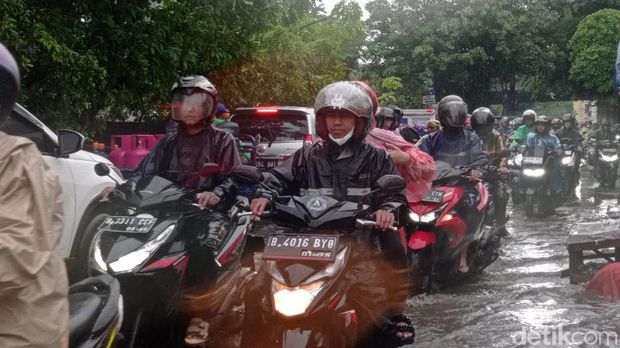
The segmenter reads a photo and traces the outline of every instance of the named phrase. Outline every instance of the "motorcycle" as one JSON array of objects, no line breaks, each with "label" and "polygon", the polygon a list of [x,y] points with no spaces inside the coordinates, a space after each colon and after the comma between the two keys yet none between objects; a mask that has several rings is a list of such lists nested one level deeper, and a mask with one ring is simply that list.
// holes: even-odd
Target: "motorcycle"
[{"label": "motorcycle", "polygon": [[103,274],[98,276],[85,279],[70,286],[69,291],[69,346],[77,348],[87,348],[110,347],[114,344],[122,322],[123,312],[123,299],[120,293],[120,286],[117,280],[107,274]]},{"label": "motorcycle", "polygon": [[512,150],[509,158],[507,161],[507,166],[509,170],[509,182],[511,194],[513,205],[520,205],[523,201],[523,196],[521,193],[522,191],[519,186],[519,179],[521,172],[521,168],[523,157],[523,149],[518,149],[516,150]]},{"label": "motorcycle", "polygon": [[[370,214],[368,205],[338,200],[319,194],[318,195],[296,196],[284,196],[275,198],[267,215],[279,224],[271,226],[274,231],[267,236],[263,252],[254,254],[256,274],[263,275],[261,290],[246,300],[246,323],[242,332],[242,347],[349,347],[367,344],[374,347],[373,335],[367,336],[363,329],[388,319],[371,317],[349,302],[351,283],[342,280],[353,262],[362,258],[367,262],[370,258],[368,253],[361,252],[357,245],[367,245],[376,235],[374,221],[364,220]],[[379,189],[371,194],[393,194],[401,192],[405,187],[404,179],[388,174],[377,181]]]},{"label": "motorcycle", "polygon": [[618,151],[617,142],[608,140],[599,140],[593,145],[597,152],[594,157],[596,157],[593,173],[602,186],[614,188],[617,180],[619,163],[618,160]]},{"label": "motorcycle", "polygon": [[[158,346],[175,346],[181,343],[185,326],[180,318],[179,305],[186,289],[185,274],[189,260],[187,231],[183,227],[188,219],[205,212],[195,201],[195,193],[175,184],[160,176],[145,177],[136,183],[117,186],[115,193],[109,198],[108,211],[97,216],[91,224],[96,230],[90,250],[90,270],[113,274],[120,282],[126,302],[126,319],[121,331],[129,347]],[[244,211],[244,206],[250,206],[246,197],[237,196],[237,203],[228,214],[229,229],[214,256],[218,275],[217,283],[233,284],[244,275],[240,271],[240,257],[243,252],[246,234],[252,223],[249,214]],[[233,304],[241,302],[240,293],[231,288],[224,300],[213,309],[213,317],[227,318]],[[213,180],[221,170],[217,164],[205,164],[199,175],[207,180]],[[242,166],[231,171],[230,175],[240,182],[259,180],[255,177],[247,178]],[[109,175],[109,168],[100,162],[95,168],[98,175],[103,176]]]},{"label": "motorcycle", "polygon": [[[413,288],[416,293],[430,293],[454,279],[458,279],[459,255],[468,247],[468,262],[470,269],[469,273],[480,272],[497,259],[500,240],[499,230],[486,223],[489,200],[489,193],[481,181],[473,182],[468,175],[470,168],[466,167],[451,168],[447,163],[437,162],[437,170],[431,190],[420,202],[411,203],[409,217],[405,227],[409,235],[407,244],[413,283]],[[474,210],[465,208],[464,201],[475,199]],[[468,230],[473,232],[469,235]]]},{"label": "motorcycle", "polygon": [[552,189],[553,171],[553,161],[559,161],[556,151],[547,151],[543,145],[538,145],[524,151],[522,162],[522,168],[519,180],[519,185],[524,199],[523,203],[527,218],[547,215],[563,202],[558,193],[554,193]]},{"label": "motorcycle", "polygon": [[573,145],[564,144],[562,145],[563,153],[560,157],[560,162],[564,171],[564,175],[566,179],[568,184],[566,192],[566,196],[569,198],[574,194],[580,178],[579,175],[579,167],[581,163],[580,149]]}]

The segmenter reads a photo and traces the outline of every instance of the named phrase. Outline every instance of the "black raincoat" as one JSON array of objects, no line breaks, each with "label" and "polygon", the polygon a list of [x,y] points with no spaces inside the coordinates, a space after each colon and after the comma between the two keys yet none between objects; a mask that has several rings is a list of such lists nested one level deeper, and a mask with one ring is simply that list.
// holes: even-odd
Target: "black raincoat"
[{"label": "black raincoat", "polygon": [[431,155],[436,162],[439,161],[447,163],[452,167],[463,166],[470,166],[474,169],[481,170],[486,166],[489,160],[483,144],[480,138],[474,133],[464,129],[447,130],[443,129],[429,135],[419,146],[421,150]]},{"label": "black raincoat", "polygon": [[[240,158],[235,139],[231,134],[212,125],[208,125],[203,131],[195,135],[188,135],[180,123],[177,133],[172,133],[158,143],[145,158],[137,169],[136,174],[131,180],[137,180],[141,177],[156,175],[161,176],[173,182],[178,183],[190,189],[201,191],[213,191],[222,199],[229,199],[235,196],[236,192],[233,180],[226,175],[232,168],[241,164]],[[200,170],[205,163],[215,163],[220,165],[222,172],[213,180],[202,180],[199,174]]]},{"label": "black raincoat", "polygon": [[[342,146],[326,141],[322,141],[312,145],[308,145],[299,150],[279,167],[272,170],[271,175],[264,183],[272,190],[258,189],[258,195],[271,199],[275,195],[300,195],[316,193],[333,197],[338,200],[344,200],[358,202],[366,195],[376,188],[375,183],[381,176],[390,174],[398,175],[395,165],[385,151],[371,146],[365,143],[358,143],[351,141]],[[402,204],[407,202],[403,193],[384,197],[370,205],[375,210],[379,209],[394,211]]]}]

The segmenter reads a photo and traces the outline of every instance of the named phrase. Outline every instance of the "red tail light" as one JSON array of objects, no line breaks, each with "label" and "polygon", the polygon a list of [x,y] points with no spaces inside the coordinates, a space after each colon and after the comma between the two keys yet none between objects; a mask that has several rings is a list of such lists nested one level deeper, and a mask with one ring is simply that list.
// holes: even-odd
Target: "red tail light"
[{"label": "red tail light", "polygon": [[278,113],[278,109],[272,108],[259,108],[255,111],[259,114],[274,114]]}]

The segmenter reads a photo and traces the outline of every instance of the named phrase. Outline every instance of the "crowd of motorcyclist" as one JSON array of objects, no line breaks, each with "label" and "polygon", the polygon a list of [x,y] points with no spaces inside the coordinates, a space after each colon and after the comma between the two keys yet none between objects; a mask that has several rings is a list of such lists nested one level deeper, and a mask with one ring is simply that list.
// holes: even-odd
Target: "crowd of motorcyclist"
[{"label": "crowd of motorcyclist", "polygon": [[[405,302],[409,292],[407,248],[392,227],[400,225],[401,209],[407,209],[407,203],[420,201],[431,188],[436,170],[440,163],[451,168],[465,168],[472,183],[482,182],[490,196],[487,224],[503,227],[507,219],[506,208],[510,183],[510,159],[514,153],[539,146],[560,156],[569,147],[581,157],[586,145],[617,140],[620,136],[605,122],[584,125],[579,129],[573,116],[569,114],[552,120],[531,110],[526,110],[520,120],[498,119],[489,108],[481,107],[468,114],[470,107],[458,96],[446,96],[437,104],[437,120],[428,120],[426,135],[417,127],[400,127],[403,111],[395,105],[379,107],[376,95],[369,86],[361,82],[341,81],[325,86],[317,95],[314,106],[319,141],[306,145],[275,169],[257,189],[248,208],[259,219],[278,196],[320,194],[342,201],[368,203],[377,228],[378,260],[386,261],[389,271],[380,272],[370,264],[374,259],[369,255],[357,255],[348,270],[352,304],[372,318],[387,317],[378,328],[385,347],[412,344],[415,335],[412,323],[405,313]],[[227,121],[228,110],[218,110],[218,94],[215,86],[203,76],[195,75],[180,78],[171,89],[172,119],[179,125],[145,157],[135,175],[122,185],[130,186],[149,176],[159,176],[195,192],[195,203],[207,210],[187,221],[189,260],[187,267],[187,289],[194,293],[212,291],[219,270],[213,256],[228,231],[227,213],[235,203],[238,185],[227,173],[242,163],[234,135],[217,127]],[[2,253],[4,264],[13,264],[16,274],[23,275],[32,266],[43,270],[34,272],[39,291],[45,290],[49,296],[32,296],[32,286],[10,289],[11,300],[7,300],[6,282],[20,280],[0,272],[0,298],[3,305],[0,311],[0,332],[7,332],[3,323],[20,323],[14,337],[0,337],[3,346],[11,346],[25,335],[42,346],[59,347],[66,343],[66,307],[66,280],[63,286],[64,269],[54,273],[54,287],[50,287],[50,272],[46,268],[58,267],[59,257],[51,251],[59,236],[48,237],[41,250],[26,252],[17,247]],[[14,96],[0,104],[3,114],[9,111],[16,99],[19,83],[16,67],[9,54],[1,51],[0,84],[4,95]],[[578,181],[578,166],[574,166],[574,175],[569,179],[561,169],[561,163],[558,159],[550,164],[553,176],[551,190],[570,196]],[[368,202],[364,200],[376,190],[379,179],[387,175],[398,175],[406,181],[405,192],[386,195],[377,194]],[[39,221],[19,229],[46,230],[59,234],[59,230],[45,227],[56,223],[48,207],[28,207]],[[203,344],[205,323],[210,318],[206,314],[191,321],[186,332],[186,343]],[[479,210],[479,193],[474,185],[465,186],[466,198],[463,204],[466,220],[475,218]],[[34,190],[34,203],[55,201],[55,191],[48,188],[40,192]],[[254,292],[272,285],[260,283],[265,278],[255,277],[246,296],[247,301],[257,300]],[[468,248],[463,248],[458,258],[458,272],[469,273]],[[207,179],[200,174],[206,163],[219,164],[219,175]],[[257,310],[261,303],[246,303],[246,311]],[[117,188],[109,188],[102,193],[102,199],[107,199]],[[597,150],[589,158],[594,164],[601,159]],[[216,114],[225,115],[217,124],[212,120]],[[43,179],[49,173],[44,170],[37,174]],[[475,223],[466,221],[469,233]],[[46,167],[40,163],[28,169]],[[53,189],[53,180],[44,179]],[[51,313],[56,318],[43,319]]]}]

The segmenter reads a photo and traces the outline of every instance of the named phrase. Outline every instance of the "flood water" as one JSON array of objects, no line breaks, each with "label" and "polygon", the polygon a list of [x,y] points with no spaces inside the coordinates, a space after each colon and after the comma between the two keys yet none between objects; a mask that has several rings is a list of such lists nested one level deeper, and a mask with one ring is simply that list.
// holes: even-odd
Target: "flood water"
[{"label": "flood water", "polygon": [[585,284],[571,285],[568,278],[560,278],[560,271],[569,267],[566,246],[567,232],[578,223],[598,221],[606,217],[607,206],[616,204],[617,191],[613,189],[600,189],[587,172],[582,172],[581,201],[557,209],[556,214],[546,218],[528,220],[520,207],[509,207],[511,219],[507,226],[510,235],[502,240],[503,247],[499,259],[483,272],[460,284],[454,285],[435,294],[412,297],[408,303],[408,311],[413,318],[416,329],[415,347],[620,347],[620,302],[610,302],[585,293]]}]

